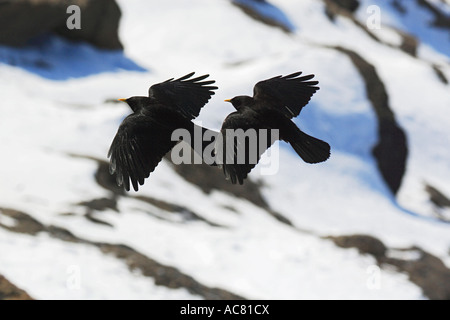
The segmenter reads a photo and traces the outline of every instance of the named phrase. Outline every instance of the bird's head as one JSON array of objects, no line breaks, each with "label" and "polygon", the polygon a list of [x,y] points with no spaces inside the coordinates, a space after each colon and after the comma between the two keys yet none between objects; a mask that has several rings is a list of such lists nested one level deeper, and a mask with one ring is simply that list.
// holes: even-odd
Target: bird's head
[{"label": "bird's head", "polygon": [[230,102],[237,111],[238,109],[238,111],[244,107],[249,106],[252,104],[253,100],[253,98],[249,96],[237,96],[231,99],[223,100],[226,102]]},{"label": "bird's head", "polygon": [[118,99],[119,101],[126,102],[134,112],[136,112],[144,108],[149,104],[149,99],[148,97],[140,96],[135,96],[125,99]]}]

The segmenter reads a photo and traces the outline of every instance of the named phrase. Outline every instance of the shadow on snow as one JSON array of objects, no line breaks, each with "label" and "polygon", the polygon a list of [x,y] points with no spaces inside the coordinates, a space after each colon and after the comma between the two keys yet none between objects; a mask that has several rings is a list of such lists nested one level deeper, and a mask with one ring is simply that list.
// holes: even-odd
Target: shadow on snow
[{"label": "shadow on snow", "polygon": [[46,35],[34,39],[25,46],[20,48],[5,46],[0,46],[0,62],[9,65],[19,67],[45,78],[53,80],[63,80],[88,76],[94,74],[105,72],[114,72],[122,70],[135,71],[142,72],[146,70],[125,56],[123,50],[109,50],[99,49],[89,44],[82,42],[73,42],[54,35]]}]

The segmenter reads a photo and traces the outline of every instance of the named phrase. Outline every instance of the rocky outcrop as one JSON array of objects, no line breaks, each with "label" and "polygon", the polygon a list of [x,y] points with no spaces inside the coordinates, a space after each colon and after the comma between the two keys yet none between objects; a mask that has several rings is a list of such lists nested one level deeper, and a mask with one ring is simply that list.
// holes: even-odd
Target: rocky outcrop
[{"label": "rocky outcrop", "polygon": [[283,11],[278,8],[265,0],[231,0],[232,4],[239,8],[250,17],[255,20],[263,23],[270,26],[278,28],[282,30],[287,33],[291,33],[295,28]]},{"label": "rocky outcrop", "polygon": [[[344,248],[356,248],[361,254],[369,254],[373,256],[380,267],[388,266],[393,266],[400,272],[408,274],[410,281],[414,283],[421,288],[425,296],[432,300],[450,300],[450,269],[444,264],[442,260],[418,247],[413,247],[401,249],[390,249],[381,241],[373,237],[365,235],[350,235],[348,236],[325,237],[332,240],[338,246]],[[396,252],[395,256],[391,252]]]},{"label": "rocky outcrop", "polygon": [[[149,205],[149,208],[146,213],[156,218],[173,222],[176,221],[180,223],[195,221],[201,221],[213,227],[225,227],[208,220],[186,207],[164,201],[147,196],[139,195],[133,195],[125,192],[123,187],[119,187],[116,182],[115,177],[109,173],[109,164],[107,161],[100,159],[71,154],[72,157],[85,158],[96,162],[98,167],[95,173],[95,179],[98,184],[105,189],[110,191],[109,196],[80,202],[74,205],[84,207],[86,211],[85,217],[92,222],[112,227],[112,225],[98,217],[98,213],[107,209],[119,212],[117,205],[118,200],[122,197],[127,197]],[[150,209],[154,207],[164,211],[166,214],[162,216],[155,213]],[[64,213],[64,215],[71,215],[71,213]]]},{"label": "rocky outcrop", "polygon": [[449,198],[443,193],[435,187],[429,184],[426,184],[425,189],[428,194],[429,194],[430,200],[433,204],[440,208],[446,208],[444,207],[450,208],[450,198]]},{"label": "rocky outcrop", "polygon": [[396,121],[395,115],[390,106],[387,91],[374,66],[372,65],[355,52],[345,48],[339,47],[334,48],[347,55],[351,60],[359,72],[365,83],[367,97],[371,103],[378,119],[378,143],[373,149],[373,154],[377,161],[378,169],[387,185],[394,195],[396,194],[400,187],[405,172],[408,153],[406,134]]},{"label": "rocky outcrop", "polygon": [[359,7],[360,3],[359,4],[359,0],[325,0],[327,1],[334,4],[341,9],[345,10],[351,13],[355,12]]},{"label": "rocky outcrop", "polygon": [[29,296],[26,292],[21,289],[20,289],[14,285],[3,276],[0,273],[0,300],[33,300],[33,298]]},{"label": "rocky outcrop", "polygon": [[80,7],[80,25],[81,29],[69,29],[67,26],[67,21],[73,12],[66,13],[69,5],[68,1],[58,0],[17,0],[15,1],[8,1],[0,3],[1,8],[0,13],[0,44],[12,46],[22,46],[27,44],[31,40],[42,35],[52,33],[56,34],[68,39],[78,41],[84,41],[100,48],[109,49],[123,49],[122,45],[119,39],[118,32],[119,21],[121,16],[120,8],[114,0],[76,0],[69,2]]},{"label": "rocky outcrop", "polygon": [[329,237],[327,238],[333,240],[336,245],[342,248],[355,248],[362,254],[369,254],[375,257],[377,260],[385,257],[387,251],[387,247],[381,241],[374,237],[366,235],[353,235],[349,236],[343,236]]},{"label": "rocky outcrop", "polygon": [[448,85],[450,83],[448,79],[445,75],[441,69],[439,65],[434,64],[433,67],[433,69],[437,77],[443,84]]},{"label": "rocky outcrop", "polygon": [[401,38],[401,44],[398,46],[388,43],[379,38],[374,32],[367,27],[367,25],[358,20],[353,14],[359,6],[359,1],[329,0],[324,0],[325,6],[325,12],[329,19],[335,22],[336,16],[341,16],[349,19],[372,39],[389,47],[397,48],[410,55],[416,57],[417,55],[417,48],[419,43],[416,37],[397,28],[391,26],[389,28],[395,31]]},{"label": "rocky outcrop", "polygon": [[450,204],[450,198],[445,194],[434,186],[427,183],[425,183],[425,190],[429,197],[429,199],[433,206],[433,213],[436,218],[443,222],[450,223],[450,216],[449,212]]},{"label": "rocky outcrop", "polygon": [[450,30],[450,16],[447,12],[447,14],[443,11],[442,11],[437,7],[428,1],[424,0],[416,0],[419,6],[421,6],[427,10],[427,11],[433,15],[434,19],[432,23],[432,25],[438,28]]},{"label": "rocky outcrop", "polygon": [[[40,233],[44,233],[57,240],[74,244],[78,243],[97,247],[103,253],[121,260],[125,262],[131,271],[137,271],[144,276],[154,278],[155,284],[174,289],[183,288],[193,294],[207,299],[232,300],[244,299],[242,297],[223,289],[206,286],[176,268],[162,264],[126,245],[93,241],[81,238],[75,235],[68,230],[54,225],[45,225],[24,212],[6,208],[0,208],[0,213],[14,220],[14,226],[6,226],[0,222],[0,227],[16,233],[20,233],[35,236]],[[433,300],[450,300],[450,269],[437,257],[418,247],[400,248],[390,248],[376,237],[360,234],[355,235],[325,236],[321,237],[332,241],[340,248],[356,248],[361,254],[373,256],[379,267],[392,271],[392,265],[399,272],[407,274],[411,282],[415,284],[422,289],[424,296]],[[10,299],[25,300],[32,299],[27,293],[17,287],[0,275],[0,299]]]},{"label": "rocky outcrop", "polygon": [[[122,244],[113,244],[88,240],[78,237],[66,229],[56,226],[43,224],[24,212],[7,208],[0,208],[0,214],[8,217],[14,220],[14,226],[9,226],[5,225],[0,222],[0,227],[13,232],[34,236],[40,233],[45,233],[51,237],[65,242],[86,244],[97,247],[105,254],[112,255],[125,262],[131,271],[140,271],[144,276],[154,278],[155,284],[174,289],[183,288],[192,294],[197,295],[205,299],[230,300],[241,300],[243,297],[219,288],[209,287],[200,283],[192,277],[183,273],[176,268],[162,264],[139,252],[132,248]],[[0,275],[0,300],[3,298],[12,298],[16,297],[26,299],[28,295],[11,285],[3,287],[2,278]]]},{"label": "rocky outcrop", "polygon": [[[347,17],[353,17],[353,13],[356,11],[359,6],[359,1],[357,0],[352,1],[350,0],[323,0],[325,5],[325,13],[330,20],[334,21],[336,17],[336,16],[341,15]],[[355,23],[356,19],[354,19]]]},{"label": "rocky outcrop", "polygon": [[[194,166],[185,164],[178,165],[174,165],[174,170],[187,181],[197,186],[202,189],[202,191],[208,194],[215,190],[228,193],[236,197],[244,199],[263,209],[279,221],[288,225],[293,226],[292,222],[286,217],[272,209],[267,202],[262,194],[261,189],[262,185],[249,179],[247,179],[243,185],[233,185],[230,181],[225,179],[222,171],[216,167],[212,167],[205,164],[199,164]],[[166,159],[170,161],[168,156]]]}]

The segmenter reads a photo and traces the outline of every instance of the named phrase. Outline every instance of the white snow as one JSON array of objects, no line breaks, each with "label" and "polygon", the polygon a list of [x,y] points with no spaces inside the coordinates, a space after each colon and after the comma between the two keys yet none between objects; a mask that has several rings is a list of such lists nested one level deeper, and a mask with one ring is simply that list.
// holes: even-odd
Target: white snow
[{"label": "white snow", "polygon": [[[418,246],[442,259],[449,266],[450,224],[439,222],[424,190],[424,180],[450,196],[450,119],[446,114],[450,101],[449,87],[439,82],[428,61],[443,63],[449,57],[426,42],[428,52],[417,59],[373,40],[351,21],[339,17],[334,24],[325,16],[323,3],[315,0],[274,0],[270,2],[288,15],[296,29],[293,35],[254,21],[228,1],[192,0],[119,0],[123,14],[120,35],[125,47],[125,56],[149,71],[117,70],[113,65],[110,71],[57,81],[47,79],[20,68],[0,64],[0,90],[2,94],[0,129],[2,156],[0,171],[0,207],[22,210],[44,224],[64,227],[83,239],[127,245],[161,263],[175,267],[205,285],[225,289],[248,298],[263,299],[425,299],[420,289],[399,272],[378,268],[373,257],[359,254],[355,249],[341,249],[319,236],[361,233],[376,236],[392,249]],[[272,208],[291,220],[295,228],[280,223],[266,212],[245,200],[217,191],[208,195],[179,176],[168,163],[162,162],[137,194],[180,205],[223,227],[213,227],[201,221],[181,222],[167,216],[167,212],[132,198],[119,198],[120,213],[110,210],[94,213],[98,218],[112,224],[113,228],[92,223],[82,216],[87,212],[76,203],[108,196],[108,191],[98,186],[93,178],[98,165],[92,160],[70,156],[74,154],[104,159],[121,119],[131,112],[126,105],[109,103],[104,100],[145,94],[151,84],[194,71],[198,74],[209,73],[220,88],[195,122],[218,130],[224,117],[234,109],[222,100],[241,94],[252,94],[253,85],[259,80],[300,70],[315,74],[321,88],[295,122],[306,132],[329,142],[332,147],[332,156],[326,163],[315,165],[304,164],[285,143],[280,143],[278,173],[262,176],[256,169],[249,177],[263,181],[263,193]],[[35,237],[14,233],[0,228],[0,273],[38,299],[199,299],[183,289],[176,290],[154,285],[153,279],[129,271],[124,262],[87,245],[62,242],[43,233]],[[397,200],[391,196],[378,171],[370,152],[377,140],[377,124],[360,75],[345,55],[325,46],[339,45],[354,50],[375,66],[388,91],[391,106],[408,137],[409,158],[407,172]],[[381,37],[389,43],[396,43],[395,33],[387,31]],[[13,227],[15,222],[0,212],[0,223]],[[443,72],[450,76],[450,66],[442,63]],[[27,54],[29,60],[39,56],[39,51]],[[396,14],[392,14],[388,23],[395,25]],[[383,8],[383,17],[393,11]]]},{"label": "white snow", "polygon": [[[191,294],[184,289],[170,289],[160,286],[156,286],[153,279],[142,276],[139,272],[130,272],[124,262],[105,254],[101,253],[99,249],[82,244],[68,245],[58,240],[52,239],[45,235],[31,236],[19,236],[13,233],[1,231],[0,236],[0,249],[2,253],[2,274],[9,279],[13,279],[15,284],[26,291],[34,298],[49,300],[68,300],[88,299],[93,300],[118,299],[122,300],[163,299],[199,299],[199,297]],[[20,252],[16,251],[20,248]]]}]

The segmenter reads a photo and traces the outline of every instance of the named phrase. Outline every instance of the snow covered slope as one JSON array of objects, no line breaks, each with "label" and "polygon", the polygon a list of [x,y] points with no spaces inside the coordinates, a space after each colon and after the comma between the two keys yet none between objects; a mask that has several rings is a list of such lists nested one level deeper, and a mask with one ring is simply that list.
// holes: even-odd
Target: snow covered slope
[{"label": "snow covered slope", "polygon": [[[36,299],[407,299],[449,299],[450,235],[450,209],[430,200],[427,184],[450,196],[450,118],[447,111],[450,104],[450,55],[448,34],[429,26],[427,11],[418,4],[408,4],[408,10],[419,22],[414,29],[394,7],[384,4],[380,9],[381,29],[372,30],[365,27],[373,12],[366,9],[378,1],[362,1],[355,15],[337,11],[333,20],[325,13],[330,1],[304,0],[274,0],[270,1],[293,27],[289,32],[255,20],[228,0],[120,0],[123,16],[119,35],[125,48],[124,56],[104,59],[109,71],[99,67],[90,73],[51,76],[3,63],[0,67],[1,114],[0,133],[2,152],[0,171],[0,274]],[[305,165],[286,144],[280,143],[279,153],[270,158],[278,170],[270,176],[255,170],[244,187],[224,185],[221,171],[199,166],[176,167],[164,159],[139,191],[126,194],[113,186],[107,172],[106,153],[122,119],[131,112],[125,104],[112,103],[114,99],[146,94],[149,85],[193,71],[210,74],[220,88],[195,121],[213,129],[219,129],[224,118],[234,109],[222,100],[241,94],[252,94],[253,86],[258,80],[299,71],[315,74],[321,88],[295,122],[306,132],[330,143],[333,155],[325,164]],[[379,121],[367,91],[371,89],[352,59],[337,46],[355,53],[374,67],[385,88],[397,124],[406,133],[408,153],[405,174],[397,195],[393,195],[380,173],[372,151],[379,138]],[[408,33],[417,36],[417,54],[413,55],[400,46]],[[420,265],[434,276],[418,280],[411,270]],[[57,66],[68,64],[65,54],[48,58]],[[29,59],[45,59],[49,56],[38,50],[27,53]],[[1,48],[2,55],[17,54],[13,49]],[[438,2],[445,13],[450,5]],[[348,245],[356,234],[361,241]],[[96,61],[101,61],[101,53],[94,52]]]}]

